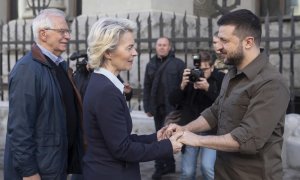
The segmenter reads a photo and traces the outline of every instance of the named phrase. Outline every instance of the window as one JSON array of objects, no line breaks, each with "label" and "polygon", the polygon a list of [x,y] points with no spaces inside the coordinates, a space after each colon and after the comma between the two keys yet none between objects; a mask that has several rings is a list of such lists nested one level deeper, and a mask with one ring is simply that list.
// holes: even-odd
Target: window
[{"label": "window", "polygon": [[294,10],[294,15],[300,15],[300,0],[260,0],[260,11],[261,16],[266,16],[268,11],[270,16],[287,15],[291,15],[291,14]]},{"label": "window", "polygon": [[11,0],[9,1],[8,2],[8,9],[7,16],[8,14],[7,18],[8,22],[10,20],[17,19],[18,17],[18,0]]},{"label": "window", "polygon": [[286,8],[288,9],[286,9],[289,13],[290,14],[292,13],[292,9],[294,11],[294,15],[300,15],[300,0],[286,0]]},{"label": "window", "polygon": [[83,14],[82,13],[82,0],[76,0],[76,16]]}]

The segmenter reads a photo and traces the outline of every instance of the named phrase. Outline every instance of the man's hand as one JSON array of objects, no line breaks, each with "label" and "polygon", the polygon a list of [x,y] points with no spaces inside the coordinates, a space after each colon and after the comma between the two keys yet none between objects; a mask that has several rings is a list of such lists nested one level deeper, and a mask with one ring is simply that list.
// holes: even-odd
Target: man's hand
[{"label": "man's hand", "polygon": [[208,83],[206,78],[204,78],[200,77],[199,80],[201,81],[196,81],[194,84],[194,89],[198,89],[206,91],[208,91],[209,87],[209,83]]},{"label": "man's hand", "polygon": [[213,136],[215,135],[210,136],[210,135],[203,136],[195,134],[189,131],[184,131],[177,141],[184,144],[196,147],[203,147],[217,150],[221,151],[230,152],[238,152],[240,149],[240,144],[234,139],[230,133],[223,135]]},{"label": "man's hand", "polygon": [[187,85],[189,81],[189,77],[191,70],[189,69],[184,69],[183,76],[182,77],[182,81],[180,87],[181,90],[184,90]]},{"label": "man's hand", "polygon": [[201,138],[201,136],[193,133],[189,131],[183,131],[182,135],[178,140],[178,142],[182,143],[186,145],[193,146],[199,146],[199,138]]},{"label": "man's hand", "polygon": [[171,123],[171,125],[170,123],[164,133],[164,136],[168,138],[172,136],[174,133],[186,130],[184,128],[184,127],[178,125],[173,123]]},{"label": "man's hand", "polygon": [[178,141],[177,140],[182,136],[183,132],[179,132],[173,135],[173,136],[169,138],[172,144],[173,150],[173,152],[174,154],[180,152],[183,144]]},{"label": "man's hand", "polygon": [[27,177],[23,177],[23,180],[41,180],[41,178],[39,174],[37,174]]}]

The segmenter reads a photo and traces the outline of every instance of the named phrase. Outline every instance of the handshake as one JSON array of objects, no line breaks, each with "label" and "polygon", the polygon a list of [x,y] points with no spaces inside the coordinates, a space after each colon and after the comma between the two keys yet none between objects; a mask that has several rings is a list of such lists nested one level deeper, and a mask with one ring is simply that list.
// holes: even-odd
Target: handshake
[{"label": "handshake", "polygon": [[158,141],[165,139],[169,139],[171,142],[173,148],[173,152],[174,154],[180,152],[183,145],[183,144],[193,146],[197,146],[197,141],[199,136],[191,132],[186,130],[183,126],[180,126],[172,123],[160,129],[157,133],[157,137]]}]

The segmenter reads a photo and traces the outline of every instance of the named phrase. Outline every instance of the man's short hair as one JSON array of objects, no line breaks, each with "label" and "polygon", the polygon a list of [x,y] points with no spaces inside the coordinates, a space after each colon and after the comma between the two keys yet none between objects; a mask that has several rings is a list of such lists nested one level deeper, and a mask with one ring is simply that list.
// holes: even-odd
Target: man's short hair
[{"label": "man's short hair", "polygon": [[244,39],[245,37],[250,36],[254,37],[254,40],[257,46],[261,45],[260,44],[261,38],[262,29],[261,31],[261,23],[259,18],[249,10],[245,9],[241,9],[229,13],[222,16],[217,22],[218,26],[227,25],[231,25],[235,26],[235,32],[234,30],[235,35],[239,37],[240,39]]},{"label": "man's short hair", "polygon": [[201,62],[208,62],[210,66],[213,66],[214,64],[214,60],[211,55],[208,51],[201,51],[199,54],[201,58]]}]

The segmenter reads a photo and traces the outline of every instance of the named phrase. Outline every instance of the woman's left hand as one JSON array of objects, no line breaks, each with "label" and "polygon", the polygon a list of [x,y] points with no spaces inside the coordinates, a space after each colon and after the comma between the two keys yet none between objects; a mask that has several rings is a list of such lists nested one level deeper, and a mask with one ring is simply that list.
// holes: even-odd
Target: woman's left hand
[{"label": "woman's left hand", "polygon": [[162,127],[158,132],[157,130],[157,140],[159,141],[165,139],[167,139],[166,135],[165,137],[165,132],[167,128],[167,126],[164,126],[166,127]]}]

